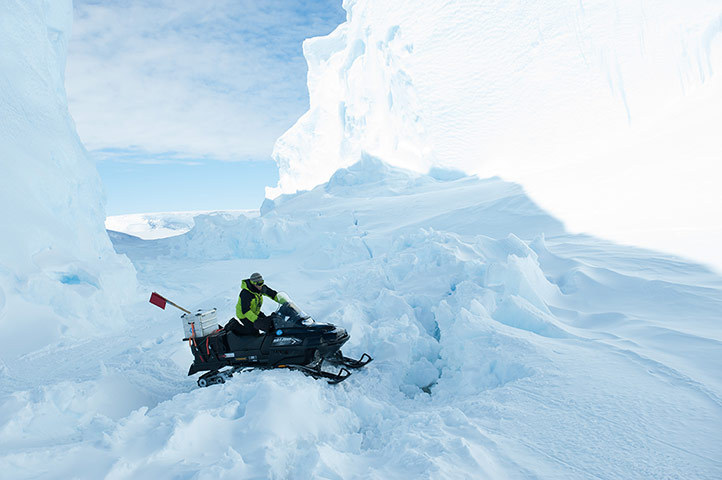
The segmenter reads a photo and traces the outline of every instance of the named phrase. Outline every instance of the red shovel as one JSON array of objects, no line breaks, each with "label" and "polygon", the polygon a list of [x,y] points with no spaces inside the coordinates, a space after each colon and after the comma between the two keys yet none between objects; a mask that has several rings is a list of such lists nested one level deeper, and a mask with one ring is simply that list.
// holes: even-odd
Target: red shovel
[{"label": "red shovel", "polygon": [[155,292],[154,291],[151,295],[149,302],[153,304],[161,308],[161,309],[165,309],[167,303],[183,311],[188,314],[192,313],[188,310],[167,299]]}]

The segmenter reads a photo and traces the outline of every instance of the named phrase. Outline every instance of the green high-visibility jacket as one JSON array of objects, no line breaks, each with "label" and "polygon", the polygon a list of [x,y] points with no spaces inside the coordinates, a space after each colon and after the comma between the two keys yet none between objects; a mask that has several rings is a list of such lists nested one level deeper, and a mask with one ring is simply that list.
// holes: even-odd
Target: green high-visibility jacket
[{"label": "green high-visibility jacket", "polygon": [[251,283],[249,278],[241,282],[241,290],[236,307],[236,317],[239,319],[247,319],[254,323],[257,320],[260,313],[263,302],[263,295],[279,303],[284,303],[279,297],[277,292],[264,284],[258,291]]}]

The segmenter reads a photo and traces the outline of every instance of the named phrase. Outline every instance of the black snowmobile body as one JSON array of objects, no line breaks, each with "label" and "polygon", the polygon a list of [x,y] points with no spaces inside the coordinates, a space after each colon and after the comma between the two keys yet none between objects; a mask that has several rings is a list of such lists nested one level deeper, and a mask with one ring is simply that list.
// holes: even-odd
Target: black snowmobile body
[{"label": "black snowmobile body", "polygon": [[[345,329],[329,324],[315,322],[290,301],[281,305],[271,316],[274,328],[265,334],[239,335],[221,328],[204,337],[188,339],[195,360],[189,370],[188,376],[203,371],[209,372],[199,377],[198,384],[202,387],[217,383],[223,383],[239,370],[256,369],[287,368],[300,371],[316,378],[325,378],[331,383],[337,383],[346,379],[350,374],[348,368],[360,368],[372,360],[366,353],[358,361],[343,356],[340,349],[349,340],[349,335]],[[342,367],[338,373],[325,372],[321,368],[324,361]]]}]

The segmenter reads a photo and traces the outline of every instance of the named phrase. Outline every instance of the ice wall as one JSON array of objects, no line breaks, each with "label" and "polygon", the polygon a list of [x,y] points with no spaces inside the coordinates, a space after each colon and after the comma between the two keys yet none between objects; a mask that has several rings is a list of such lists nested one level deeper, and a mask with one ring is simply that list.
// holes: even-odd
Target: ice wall
[{"label": "ice wall", "polygon": [[[309,68],[310,110],[278,141],[273,152],[280,169],[279,186],[266,192],[270,197],[324,183],[337,168],[353,164],[365,152],[394,165],[425,172],[432,165],[458,168],[485,176],[497,175],[522,183],[536,201],[563,219],[572,230],[589,232],[619,240],[658,248],[701,247],[689,234],[709,228],[708,217],[722,217],[722,205],[715,184],[722,179],[716,125],[721,124],[722,80],[713,74],[722,67],[722,5],[716,0],[699,0],[689,4],[671,0],[631,2],[540,0],[522,3],[447,0],[376,2],[365,0],[344,0],[348,20],[328,36],[310,39],[303,44]],[[672,244],[657,243],[672,233],[681,239]]]},{"label": "ice wall", "polygon": [[72,21],[72,0],[5,0],[0,3],[0,170],[0,324],[5,346],[1,355],[6,358],[43,346],[66,335],[79,336],[119,327],[124,323],[119,306],[127,298],[135,294],[135,273],[127,258],[116,254],[105,231],[102,187],[95,167],[78,138],[67,107],[64,85],[65,54]]}]

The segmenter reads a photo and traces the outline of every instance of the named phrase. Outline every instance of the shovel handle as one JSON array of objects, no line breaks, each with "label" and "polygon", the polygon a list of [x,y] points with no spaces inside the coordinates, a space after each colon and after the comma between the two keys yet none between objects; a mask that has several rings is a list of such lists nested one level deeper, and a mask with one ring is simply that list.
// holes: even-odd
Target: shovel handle
[{"label": "shovel handle", "polygon": [[166,299],[167,303],[168,303],[183,311],[188,314],[190,314],[192,313],[188,310],[178,305],[170,300]]}]

